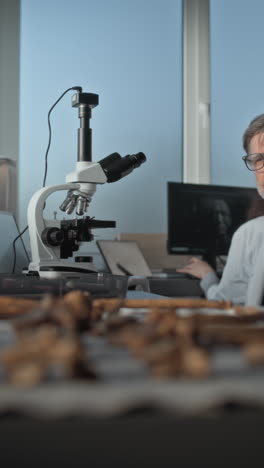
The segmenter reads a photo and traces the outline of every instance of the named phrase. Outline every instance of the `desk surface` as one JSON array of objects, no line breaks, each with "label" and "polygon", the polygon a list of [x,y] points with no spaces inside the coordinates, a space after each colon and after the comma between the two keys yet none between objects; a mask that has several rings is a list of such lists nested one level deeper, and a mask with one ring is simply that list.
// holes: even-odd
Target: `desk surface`
[{"label": "desk surface", "polygon": [[250,412],[237,414],[232,412],[223,416],[190,418],[174,418],[169,414],[162,415],[150,414],[146,411],[141,414],[130,414],[123,418],[102,419],[85,418],[51,421],[47,419],[40,421],[29,419],[11,417],[0,420],[1,452],[1,464],[4,468],[11,467],[63,467],[88,467],[141,468],[145,467],[164,468],[232,467],[245,467],[252,468],[262,466],[264,422],[263,413]]}]

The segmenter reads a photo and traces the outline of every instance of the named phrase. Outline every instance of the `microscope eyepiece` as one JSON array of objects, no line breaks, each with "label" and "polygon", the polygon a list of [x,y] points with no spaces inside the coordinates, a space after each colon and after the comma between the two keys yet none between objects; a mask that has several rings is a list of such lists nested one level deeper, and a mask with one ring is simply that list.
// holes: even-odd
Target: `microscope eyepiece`
[{"label": "microscope eyepiece", "polygon": [[122,178],[132,172],[136,168],[146,161],[146,157],[144,153],[140,152],[139,153],[122,157],[117,153],[113,153],[100,161],[99,162],[107,177],[107,182],[114,182]]},{"label": "microscope eyepiece", "polygon": [[139,153],[132,155],[126,157],[133,159],[134,168],[136,168],[140,166],[140,165],[146,161],[146,157],[144,153],[143,152],[139,152]]}]

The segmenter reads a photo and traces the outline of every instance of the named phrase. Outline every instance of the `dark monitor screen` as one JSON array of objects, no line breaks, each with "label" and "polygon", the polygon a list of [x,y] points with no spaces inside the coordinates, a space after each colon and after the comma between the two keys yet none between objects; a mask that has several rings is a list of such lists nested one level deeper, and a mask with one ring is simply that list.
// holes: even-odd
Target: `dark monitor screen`
[{"label": "dark monitor screen", "polygon": [[168,182],[168,252],[171,254],[180,254],[201,255],[205,258],[220,255],[227,255],[231,240],[233,234],[238,227],[247,220],[247,213],[252,203],[257,197],[257,192],[255,188],[235,187],[226,186],[193,184],[172,182]]}]

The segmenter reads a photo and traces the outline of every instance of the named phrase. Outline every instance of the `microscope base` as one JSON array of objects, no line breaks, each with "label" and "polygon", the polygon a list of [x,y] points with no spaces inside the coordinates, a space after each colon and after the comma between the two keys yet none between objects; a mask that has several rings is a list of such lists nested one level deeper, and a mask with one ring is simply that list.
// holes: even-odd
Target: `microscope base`
[{"label": "microscope base", "polygon": [[30,263],[27,271],[24,271],[25,274],[29,276],[38,276],[42,278],[46,278],[49,279],[62,277],[65,278],[73,278],[78,277],[82,274],[86,274],[97,273],[97,269],[95,267],[92,263],[88,263],[84,265],[78,264],[78,266],[71,266],[63,264],[63,265],[54,264],[46,265],[48,264],[42,265],[37,265]]}]

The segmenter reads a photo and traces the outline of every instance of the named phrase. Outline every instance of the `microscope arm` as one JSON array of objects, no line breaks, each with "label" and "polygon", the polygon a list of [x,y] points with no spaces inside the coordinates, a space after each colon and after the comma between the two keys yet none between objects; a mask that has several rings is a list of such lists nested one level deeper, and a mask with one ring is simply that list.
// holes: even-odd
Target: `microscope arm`
[{"label": "microscope arm", "polygon": [[[76,165],[76,171],[67,175],[66,180],[66,184],[57,185],[43,188],[37,191],[31,198],[28,208],[28,222],[31,248],[32,258],[32,263],[56,261],[60,261],[60,258],[56,256],[54,249],[49,248],[43,243],[42,236],[43,231],[47,227],[49,222],[44,220],[43,215],[46,199],[53,193],[57,191],[67,190],[68,191],[80,192],[89,203],[96,190],[96,183],[103,184],[107,181],[107,179],[105,174],[99,163],[85,162],[79,161]],[[53,220],[52,225],[56,225],[56,220]],[[57,221],[58,227],[60,223]]]},{"label": "microscope arm", "polygon": [[[29,203],[27,212],[29,231],[32,260],[32,264],[38,264],[39,262],[46,263],[54,261],[60,261],[59,257],[57,257],[53,248],[52,250],[43,243],[41,235],[47,225],[43,217],[43,212],[46,199],[54,192],[64,190],[78,190],[81,184],[68,184],[57,185],[40,189],[33,195]],[[56,224],[55,220],[52,225]]]}]

